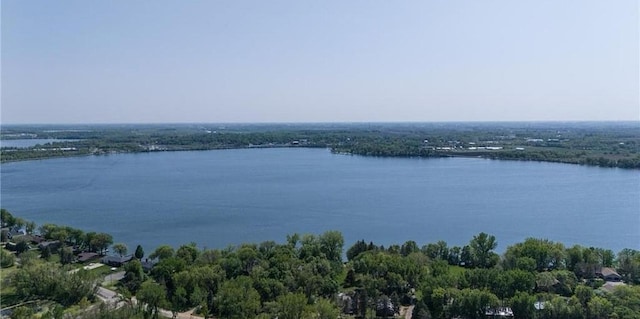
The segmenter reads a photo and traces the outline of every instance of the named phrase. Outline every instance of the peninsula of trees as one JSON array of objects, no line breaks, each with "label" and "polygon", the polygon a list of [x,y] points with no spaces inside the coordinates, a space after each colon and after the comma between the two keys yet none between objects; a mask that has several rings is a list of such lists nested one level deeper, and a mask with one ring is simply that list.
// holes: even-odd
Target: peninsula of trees
[{"label": "peninsula of trees", "polygon": [[557,162],[596,166],[640,169],[640,131],[637,122],[577,122],[573,123],[415,123],[393,124],[250,124],[117,125],[33,126],[3,126],[0,130],[0,139],[55,139],[57,141],[27,148],[3,147],[0,158],[2,162],[70,156],[97,155],[116,153],[199,150],[265,147],[315,147],[328,148],[337,153],[371,156],[400,157],[481,157],[495,159]]},{"label": "peninsula of trees", "polygon": [[[148,255],[139,246],[131,256],[127,246],[116,242],[107,234],[86,233],[71,227],[47,224],[38,227],[2,209],[2,264],[1,308],[15,318],[66,318],[156,318],[175,315],[183,311],[193,311],[193,316],[212,318],[397,318],[407,318],[568,318],[583,319],[640,317],[640,251],[626,248],[616,254],[605,248],[567,246],[546,239],[530,238],[506,248],[503,255],[496,254],[497,238],[484,232],[473,236],[467,245],[451,247],[443,241],[421,245],[413,241],[384,247],[363,239],[354,243],[345,251],[342,233],[330,230],[322,234],[289,235],[284,242],[247,243],[223,249],[200,249],[194,244],[158,247]],[[109,302],[96,295],[98,287],[118,293]],[[102,267],[93,269],[100,260],[118,261],[116,268]],[[124,275],[116,283],[104,281],[105,276],[122,271]],[[105,245],[117,254],[105,260]],[[86,260],[80,257],[92,253],[97,257]]]}]

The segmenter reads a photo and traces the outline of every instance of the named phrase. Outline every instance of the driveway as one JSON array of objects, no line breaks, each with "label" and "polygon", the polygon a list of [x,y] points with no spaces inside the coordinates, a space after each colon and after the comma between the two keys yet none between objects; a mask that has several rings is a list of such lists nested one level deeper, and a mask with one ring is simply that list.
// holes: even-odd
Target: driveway
[{"label": "driveway", "polygon": [[120,272],[115,272],[108,275],[104,277],[103,285],[108,285],[113,282],[118,281],[124,278],[125,274],[125,271],[118,271]]}]

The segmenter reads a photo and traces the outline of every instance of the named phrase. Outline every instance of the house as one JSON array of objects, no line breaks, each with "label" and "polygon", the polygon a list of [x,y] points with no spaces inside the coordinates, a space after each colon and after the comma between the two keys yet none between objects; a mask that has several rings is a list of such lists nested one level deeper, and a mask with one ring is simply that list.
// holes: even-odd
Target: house
[{"label": "house", "polygon": [[85,262],[89,261],[98,257],[99,255],[99,254],[92,252],[83,252],[79,254],[78,253],[77,258],[78,262],[84,263]]},{"label": "house", "polygon": [[25,232],[22,230],[17,226],[12,226],[14,227],[5,227],[1,229],[2,232],[6,234],[6,238],[10,240],[14,238],[15,237],[25,235]]},{"label": "house", "polygon": [[616,282],[607,282],[602,286],[599,288],[598,289],[602,291],[608,292],[610,293],[614,291],[617,287],[626,285],[626,284],[620,281]]},{"label": "house", "polygon": [[607,267],[603,267],[598,271],[595,272],[596,276],[606,281],[612,281],[614,282],[621,281],[621,277],[615,270],[615,269]]},{"label": "house", "polygon": [[133,259],[133,255],[120,256],[116,256],[110,255],[112,256],[106,256],[102,258],[101,262],[110,266],[115,267],[119,267],[132,260]]},{"label": "house", "polygon": [[500,307],[498,308],[490,308],[485,311],[485,317],[490,318],[510,318],[514,317],[513,310],[509,307]]},{"label": "house", "polygon": [[38,245],[43,242],[46,241],[42,236],[36,235],[26,235],[28,239],[29,239],[31,243]]},{"label": "house", "polygon": [[44,250],[48,248],[52,251],[59,249],[62,245],[62,244],[59,240],[56,240],[52,241],[44,241],[37,245],[40,250]]},{"label": "house", "polygon": [[141,261],[141,265],[144,271],[150,271],[156,265],[158,261],[156,260],[150,260],[147,258],[146,257],[144,261]]}]

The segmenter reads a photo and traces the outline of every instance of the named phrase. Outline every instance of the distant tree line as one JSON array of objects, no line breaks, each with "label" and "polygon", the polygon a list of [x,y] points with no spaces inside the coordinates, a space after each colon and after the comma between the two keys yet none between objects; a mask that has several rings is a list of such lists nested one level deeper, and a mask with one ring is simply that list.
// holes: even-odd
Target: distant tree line
[{"label": "distant tree line", "polygon": [[217,129],[207,129],[184,126],[165,127],[161,126],[98,126],[88,130],[51,132],[51,128],[26,127],[21,131],[2,129],[2,136],[14,134],[18,132],[30,134],[35,137],[74,139],[24,149],[14,148],[4,148],[0,158],[2,162],[58,157],[143,152],[207,150],[260,147],[317,147],[330,148],[333,152],[367,156],[408,157],[477,156],[494,159],[556,162],[596,166],[640,169],[640,132],[635,125],[605,125],[569,124],[562,126],[548,124],[528,125],[513,123],[509,125],[489,124],[434,124],[396,124],[328,126],[303,125],[292,128],[286,125],[256,126],[249,125]]}]

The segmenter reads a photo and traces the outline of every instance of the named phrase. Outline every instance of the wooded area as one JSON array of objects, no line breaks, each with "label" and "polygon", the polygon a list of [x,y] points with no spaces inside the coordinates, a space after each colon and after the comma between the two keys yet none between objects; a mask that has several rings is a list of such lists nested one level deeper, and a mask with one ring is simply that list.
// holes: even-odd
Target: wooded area
[{"label": "wooded area", "polygon": [[[421,245],[413,241],[385,247],[366,240],[357,241],[344,252],[344,240],[341,232],[329,231],[322,234],[289,235],[284,242],[247,243],[221,249],[200,249],[193,243],[178,247],[160,246],[147,256],[139,246],[133,257],[119,268],[126,273],[113,289],[120,293],[118,307],[98,305],[95,292],[101,274],[81,269],[83,265],[74,254],[81,251],[103,254],[106,245],[120,256],[128,254],[126,245],[114,242],[108,234],[87,233],[70,227],[47,224],[38,228],[2,209],[3,246],[12,247],[13,253],[2,249],[2,307],[34,300],[46,301],[47,307],[41,318],[62,318],[65,313],[77,318],[157,318],[164,309],[175,313],[193,308],[201,316],[216,318],[395,318],[402,310],[413,309],[412,318],[484,318],[496,316],[523,318],[639,318],[640,307],[640,251],[626,248],[616,254],[605,248],[569,246],[544,239],[530,238],[508,247],[501,256],[495,252],[498,242],[494,236],[482,232],[472,237],[467,245],[451,247],[443,241]],[[13,309],[12,318],[30,318],[37,309],[25,305]],[[31,247],[36,236],[45,241],[56,240],[64,244],[55,249]],[[26,230],[24,234],[15,234],[9,239],[7,232],[17,225]],[[19,252],[18,243],[25,243]]]},{"label": "wooded area", "polygon": [[420,123],[390,124],[292,124],[216,125],[212,124],[188,125],[103,125],[73,127],[57,126],[3,126],[0,133],[2,139],[32,138],[69,140],[26,148],[3,148],[0,157],[2,162],[72,156],[101,155],[116,153],[201,150],[265,147],[314,147],[329,148],[335,153],[371,156],[398,157],[481,157],[493,159],[557,162],[606,167],[614,167],[636,169],[640,168],[640,133],[637,122],[569,123]]}]

